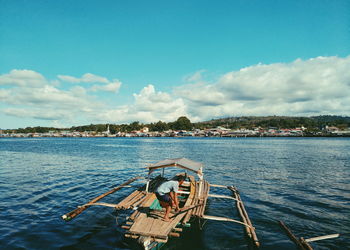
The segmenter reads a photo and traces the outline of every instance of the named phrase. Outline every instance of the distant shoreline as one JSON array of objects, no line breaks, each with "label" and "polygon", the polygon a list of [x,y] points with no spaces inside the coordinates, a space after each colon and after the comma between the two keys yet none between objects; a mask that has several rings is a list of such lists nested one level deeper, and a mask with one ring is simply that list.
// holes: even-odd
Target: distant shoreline
[{"label": "distant shoreline", "polygon": [[19,139],[17,138],[24,139],[31,139],[36,138],[34,139],[45,138],[50,138],[54,139],[59,138],[110,138],[175,138],[229,138],[349,138],[350,136],[349,134],[345,135],[316,135],[290,136],[292,135],[286,136],[271,135],[261,136],[250,135],[244,136],[0,136],[0,140],[3,139]]}]

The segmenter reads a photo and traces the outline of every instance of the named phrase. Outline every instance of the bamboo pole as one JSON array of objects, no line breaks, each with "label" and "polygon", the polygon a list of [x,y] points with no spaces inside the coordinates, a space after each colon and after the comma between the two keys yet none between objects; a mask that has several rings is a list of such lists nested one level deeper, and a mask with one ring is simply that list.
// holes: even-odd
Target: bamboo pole
[{"label": "bamboo pole", "polygon": [[237,199],[233,197],[224,195],[210,194],[208,194],[208,197],[218,198],[231,199],[237,201]]},{"label": "bamboo pole", "polygon": [[171,237],[180,237],[180,233],[172,232],[170,232],[169,235]]},{"label": "bamboo pole", "polygon": [[120,202],[119,202],[118,206],[124,209],[125,209],[126,206],[127,208],[127,204],[133,199],[137,196],[140,195],[140,191],[138,190],[136,190],[133,192]]},{"label": "bamboo pole", "polygon": [[123,204],[122,208],[124,209],[128,209],[135,203],[141,199],[144,198],[145,194],[141,192],[138,193],[134,196],[130,200]]},{"label": "bamboo pole", "polygon": [[[240,215],[240,216],[245,224],[248,224],[246,217],[243,214],[243,212],[241,206],[239,205],[239,201],[238,203],[237,201],[236,207],[237,205],[237,209]],[[252,237],[251,231],[249,227],[245,226],[245,230],[249,238],[253,238]],[[237,200],[238,201],[238,198]]]},{"label": "bamboo pole", "polygon": [[248,235],[252,240],[255,246],[259,248],[260,244],[256,234],[255,229],[253,226],[247,213],[238,191],[235,187],[231,186],[227,188],[230,189],[237,200],[236,203],[236,205],[241,217],[249,226],[249,228],[246,228],[246,231]]},{"label": "bamboo pole", "polygon": [[302,237],[301,236],[300,241],[304,247],[305,249],[309,250],[313,250],[313,249],[309,243],[305,241],[306,240]]},{"label": "bamboo pole", "polygon": [[146,195],[141,198],[137,201],[133,203],[130,207],[133,209],[137,207],[147,199],[149,197],[147,196],[148,192]]},{"label": "bamboo pole", "polygon": [[202,206],[202,205],[200,202],[199,204],[187,206],[180,209],[180,211],[176,213],[172,216],[169,218],[174,218],[178,215],[184,213],[185,213],[197,207]]},{"label": "bamboo pole", "polygon": [[77,208],[74,210],[62,216],[62,219],[66,220],[64,221],[69,221],[71,220],[80,214],[90,206],[87,205],[92,205],[90,204],[95,203],[100,200],[106,196],[115,192],[126,186],[131,183],[137,180],[143,178],[141,177],[136,177],[131,179],[130,179],[124,183],[118,186],[99,196],[95,198],[86,204]]},{"label": "bamboo pole", "polygon": [[222,221],[232,222],[244,225],[248,227],[249,227],[251,226],[243,222],[229,218],[215,216],[205,215],[202,217],[205,219],[211,220]]},{"label": "bamboo pole", "polygon": [[210,186],[215,187],[223,188],[227,188],[227,186],[215,184],[210,184]]},{"label": "bamboo pole", "polygon": [[137,209],[136,211],[131,214],[129,218],[130,220],[134,221],[135,219],[140,213]]},{"label": "bamboo pole", "polygon": [[241,200],[239,193],[238,195],[240,202],[237,203],[237,205],[241,207],[244,215],[247,221],[247,222],[251,227],[250,226],[250,231],[252,235],[254,243],[258,248],[260,245],[259,241],[256,234],[255,229],[252,224],[250,219],[247,213],[244,205],[242,201]]},{"label": "bamboo pole", "polygon": [[304,240],[307,242],[312,242],[322,240],[336,238],[340,236],[340,234],[330,234],[332,235],[327,235],[310,238]]},{"label": "bamboo pole", "polygon": [[303,243],[302,239],[298,239],[291,231],[283,222],[284,221],[279,221],[280,226],[284,229],[288,236],[300,249],[305,250],[312,250],[311,246],[308,244],[305,246]]},{"label": "bamboo pole", "polygon": [[96,206],[101,206],[110,207],[118,209],[118,204],[105,203],[99,202],[101,203],[95,202],[97,203],[86,204],[82,206],[78,206],[81,207]]}]

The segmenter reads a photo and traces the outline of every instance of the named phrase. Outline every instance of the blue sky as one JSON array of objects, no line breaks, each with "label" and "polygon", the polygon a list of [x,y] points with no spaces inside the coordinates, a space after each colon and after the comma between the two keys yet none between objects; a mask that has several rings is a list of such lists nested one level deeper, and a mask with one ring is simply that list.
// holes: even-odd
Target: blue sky
[{"label": "blue sky", "polygon": [[[121,123],[134,121],[147,122],[162,120],[171,121],[184,114],[194,121],[234,115],[303,115],[332,114],[350,115],[350,105],[343,93],[350,95],[348,74],[345,69],[349,66],[350,44],[350,1],[309,0],[307,1],[148,1],[48,1],[0,0],[0,128],[12,128],[32,126],[70,126],[89,123]],[[295,98],[291,100],[287,96],[290,90]],[[318,79],[328,69],[330,74]],[[323,89],[315,92],[319,85]],[[265,91],[271,87],[270,95]],[[333,90],[336,85],[339,93]],[[333,95],[325,96],[330,91]]]}]

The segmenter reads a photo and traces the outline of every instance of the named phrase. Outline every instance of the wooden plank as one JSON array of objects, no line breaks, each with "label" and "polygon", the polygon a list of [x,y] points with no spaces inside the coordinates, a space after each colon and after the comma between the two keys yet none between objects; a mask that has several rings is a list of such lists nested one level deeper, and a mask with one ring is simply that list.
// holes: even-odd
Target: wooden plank
[{"label": "wooden plank", "polygon": [[138,232],[143,229],[143,226],[147,223],[146,218],[147,220],[146,214],[142,212],[140,212],[140,215],[135,219],[134,223],[131,228],[130,231],[130,232],[135,233],[133,232]]},{"label": "wooden plank", "polygon": [[136,196],[124,205],[125,209],[133,208],[135,203],[138,203],[139,201],[143,201],[142,200],[146,195],[147,194],[142,192]]},{"label": "wooden plank", "polygon": [[196,211],[196,216],[201,217],[204,215],[205,206],[207,198],[207,195],[209,191],[209,183],[205,181],[203,181],[200,196],[198,203],[199,204],[201,204]]},{"label": "wooden plank", "polygon": [[122,184],[95,198],[90,201],[86,204],[62,216],[62,219],[66,220],[64,221],[69,221],[71,220],[80,214],[88,208],[90,206],[84,206],[90,204],[95,203],[100,200],[106,196],[111,194],[117,191],[135,181],[142,178],[143,177],[135,177],[133,178],[132,178]]},{"label": "wooden plank", "polygon": [[149,193],[147,198],[142,202],[141,207],[150,207],[156,198],[156,195],[153,193]]},{"label": "wooden plank", "polygon": [[129,209],[129,208],[133,201],[134,201],[143,195],[141,191],[137,190],[136,190],[119,203],[118,206],[123,209]]},{"label": "wooden plank", "polygon": [[139,192],[125,203],[128,204],[124,206],[129,206],[135,202],[137,201],[144,196],[145,196],[145,193],[141,191],[137,191]]},{"label": "wooden plank", "polygon": [[203,181],[202,188],[201,197],[199,203],[200,204],[201,204],[198,208],[197,212],[197,216],[200,217],[202,217],[204,214],[204,210],[203,212],[204,206],[205,194],[208,188],[207,182],[205,181]]},{"label": "wooden plank", "polygon": [[[169,234],[173,233],[177,225],[184,217],[186,213],[185,212],[181,213],[174,214],[172,211],[169,217],[171,218],[171,222],[166,222],[162,220],[164,212],[159,212],[154,210],[150,211],[146,209],[144,210],[140,209],[140,215],[135,219],[134,224],[130,227],[129,234],[135,235],[144,236],[154,237],[158,239],[164,239],[162,240],[168,239]],[[195,193],[194,182],[191,182],[190,194],[185,203],[183,207],[188,207],[192,203],[192,199]],[[150,206],[156,197],[152,193],[150,197],[145,198],[144,202],[142,202],[141,206],[146,207]]]},{"label": "wooden plank", "polygon": [[137,218],[140,213],[137,209],[135,212],[133,212],[129,218],[129,219],[133,221]]},{"label": "wooden plank", "polygon": [[144,236],[149,236],[161,238],[166,238],[169,234],[177,225],[184,216],[184,214],[179,214],[170,216],[171,220],[170,222],[166,222],[162,220],[163,214],[164,213],[159,213],[158,216],[154,216],[154,218],[150,217],[152,214],[151,212],[149,217],[146,213],[141,213],[141,214],[130,229],[130,232],[134,234],[138,234]]},{"label": "wooden plank", "polygon": [[[190,177],[191,182],[190,187],[190,194],[188,198],[188,201],[189,199],[191,205],[194,205],[194,198],[196,191],[194,179],[193,175],[192,177],[191,175],[192,179]],[[193,210],[189,210],[191,211],[188,211],[184,217],[183,221],[181,222],[184,224],[188,222],[190,218],[192,213],[193,213]]]},{"label": "wooden plank", "polygon": [[121,201],[118,203],[118,206],[122,208],[124,205],[125,204],[136,195],[141,191],[136,190],[130,194]]},{"label": "wooden plank", "polygon": [[210,186],[208,182],[206,182],[206,187],[207,185],[206,189],[206,193],[204,198],[204,202],[203,206],[201,210],[201,216],[203,216],[205,211],[207,201],[208,195],[210,191]]},{"label": "wooden plank", "polygon": [[135,208],[141,204],[145,201],[145,199],[149,198],[149,194],[147,194],[142,197],[142,198],[135,202],[129,207],[134,208]]},{"label": "wooden plank", "polygon": [[[199,203],[200,199],[199,186],[200,185],[199,182],[196,182],[196,192],[195,196],[194,205],[200,204]],[[198,207],[197,207],[193,210],[192,215],[197,216]]]}]

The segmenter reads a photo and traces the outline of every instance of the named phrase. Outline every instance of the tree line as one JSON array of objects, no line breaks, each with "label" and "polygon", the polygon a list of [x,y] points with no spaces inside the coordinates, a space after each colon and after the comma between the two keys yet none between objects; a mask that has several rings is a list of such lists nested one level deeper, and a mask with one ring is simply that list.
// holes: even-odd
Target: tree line
[{"label": "tree line", "polygon": [[250,116],[234,117],[215,119],[209,121],[193,123],[185,116],[179,117],[175,122],[166,122],[160,121],[153,123],[146,124],[135,121],[129,124],[94,124],[79,126],[74,126],[70,128],[38,127],[31,127],[9,130],[5,130],[5,133],[47,133],[51,131],[63,131],[65,130],[82,132],[86,131],[105,132],[109,126],[110,133],[138,131],[145,127],[148,127],[149,131],[157,131],[161,132],[169,130],[183,130],[204,129],[216,127],[220,126],[231,129],[244,128],[251,129],[256,127],[269,128],[294,128],[303,126],[313,131],[320,130],[326,126],[335,126],[341,129],[344,129],[350,127],[350,117],[336,116],[326,115],[328,116],[299,117],[279,116]]}]

